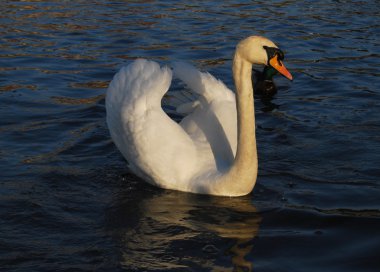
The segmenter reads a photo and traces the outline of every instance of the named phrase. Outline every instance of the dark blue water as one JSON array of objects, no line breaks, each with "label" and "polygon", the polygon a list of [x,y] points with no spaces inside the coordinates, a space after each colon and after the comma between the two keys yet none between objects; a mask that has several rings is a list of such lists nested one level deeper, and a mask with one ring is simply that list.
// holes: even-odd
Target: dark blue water
[{"label": "dark blue water", "polygon": [[[378,1],[194,1],[2,1],[0,8],[0,271],[294,271],[380,271],[380,225],[380,6]],[[231,60],[236,42],[249,35],[263,35],[275,41],[285,53],[287,66],[294,76],[294,83],[277,77],[278,94],[270,101],[256,100],[259,171],[258,183],[251,195],[234,199],[193,195],[154,188],[128,172],[125,161],[111,141],[105,122],[104,93],[113,75],[120,67],[136,57],[150,58],[164,64],[179,59],[191,62],[201,69],[209,71],[232,88]]]}]

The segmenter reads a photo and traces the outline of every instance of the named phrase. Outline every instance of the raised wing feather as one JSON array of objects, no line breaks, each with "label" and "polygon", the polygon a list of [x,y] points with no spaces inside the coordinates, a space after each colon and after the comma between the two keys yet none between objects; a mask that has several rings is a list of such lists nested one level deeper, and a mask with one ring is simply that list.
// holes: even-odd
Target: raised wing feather
[{"label": "raised wing feather", "polygon": [[215,100],[229,100],[234,99],[234,94],[226,86],[223,82],[217,79],[207,72],[203,73],[197,70],[196,68],[189,64],[181,62],[175,62],[172,64],[175,76],[182,80],[192,91],[198,94],[206,100],[205,102],[210,103]]},{"label": "raised wing feather", "polygon": [[116,74],[107,91],[106,99],[107,121],[113,141],[130,164],[131,169],[136,173],[148,181],[164,188],[175,188],[177,183],[188,181],[189,177],[193,175],[196,162],[196,149],[192,140],[179,124],[170,119],[160,106],[162,97],[169,87],[172,77],[172,71],[166,67],[161,68],[157,63],[144,60],[137,60],[122,69]]}]

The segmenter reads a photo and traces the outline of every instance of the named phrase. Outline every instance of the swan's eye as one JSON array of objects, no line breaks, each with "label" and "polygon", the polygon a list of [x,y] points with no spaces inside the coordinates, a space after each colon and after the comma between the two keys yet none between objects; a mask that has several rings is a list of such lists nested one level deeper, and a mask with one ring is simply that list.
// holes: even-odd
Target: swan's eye
[{"label": "swan's eye", "polygon": [[283,60],[284,58],[284,54],[279,48],[277,54],[278,54],[278,58],[279,60]]},{"label": "swan's eye", "polygon": [[278,60],[281,60],[281,62],[284,58],[284,53],[279,49],[275,47],[262,46],[266,50],[268,59],[268,66],[269,64],[269,60],[270,60],[276,56],[277,56]]}]

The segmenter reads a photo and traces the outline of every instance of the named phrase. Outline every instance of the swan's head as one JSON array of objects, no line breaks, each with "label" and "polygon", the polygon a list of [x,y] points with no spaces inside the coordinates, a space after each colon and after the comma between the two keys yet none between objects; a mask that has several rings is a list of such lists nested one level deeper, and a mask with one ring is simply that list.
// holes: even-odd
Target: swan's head
[{"label": "swan's head", "polygon": [[273,42],[266,38],[259,36],[252,36],[243,40],[238,44],[237,49],[237,53],[243,58],[253,64],[263,65],[272,67],[276,70],[281,74],[290,80],[292,80],[292,76],[283,63],[284,54]]}]

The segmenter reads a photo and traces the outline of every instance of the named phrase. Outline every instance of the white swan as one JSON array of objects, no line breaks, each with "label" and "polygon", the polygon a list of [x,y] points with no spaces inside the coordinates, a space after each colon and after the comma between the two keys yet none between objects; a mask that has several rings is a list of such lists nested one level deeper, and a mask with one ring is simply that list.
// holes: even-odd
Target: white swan
[{"label": "white swan", "polygon": [[174,121],[162,110],[161,101],[170,86],[173,72],[167,67],[161,67],[155,62],[139,59],[120,70],[113,79],[107,91],[106,100],[107,122],[113,141],[129,163],[133,172],[148,182],[159,187],[195,193],[228,196],[239,196],[249,194],[256,183],[258,166],[256,142],[253,89],[251,80],[252,64],[270,65],[291,80],[292,76],[281,62],[284,56],[274,43],[264,37],[252,36],[241,41],[237,46],[233,62],[233,73],[236,89],[236,95],[221,82],[209,74],[200,72],[191,66],[183,63],[174,63],[174,74],[186,83],[193,93],[195,100],[178,106],[176,110],[186,115],[179,124]]}]

